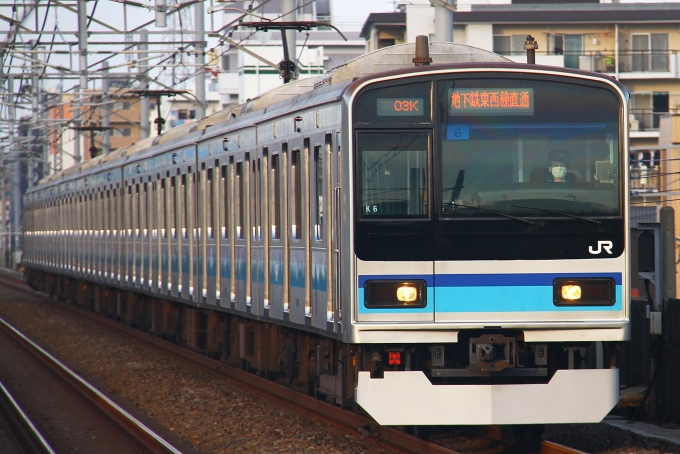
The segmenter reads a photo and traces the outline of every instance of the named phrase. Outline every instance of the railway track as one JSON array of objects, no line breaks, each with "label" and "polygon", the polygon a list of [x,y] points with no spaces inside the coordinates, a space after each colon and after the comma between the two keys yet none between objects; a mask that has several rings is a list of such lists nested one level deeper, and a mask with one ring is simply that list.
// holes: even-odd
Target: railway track
[{"label": "railway track", "polygon": [[[205,356],[118,322],[73,305],[56,300],[50,300],[51,303],[95,322],[102,324],[189,361],[194,364],[226,376],[251,389],[291,406],[349,430],[358,431],[370,437],[375,437],[376,442],[397,452],[410,452],[431,454],[457,454],[458,452],[436,444],[419,439],[394,428],[377,425],[372,419],[336,406],[280,384],[241,370],[225,363]],[[15,275],[0,274],[0,284],[10,285],[15,289],[31,296],[36,295],[31,289],[27,288],[21,279]],[[543,442],[541,454],[566,453],[581,453],[553,443]],[[503,452],[503,449],[492,451],[496,453]]]},{"label": "railway track", "polygon": [[0,428],[4,427],[7,430],[1,432],[3,440],[0,444],[0,447],[3,452],[8,452],[46,454],[54,454],[56,453],[31,420],[14,398],[6,387],[0,381]]},{"label": "railway track", "polygon": [[[21,393],[15,392],[16,400],[8,401],[11,407],[18,399],[25,409],[24,414],[32,414],[32,419],[37,422],[32,431],[30,423],[17,421],[24,426],[22,438],[34,438],[26,442],[38,447],[19,452],[72,452],[76,449],[92,452],[111,452],[170,453],[177,454],[181,452],[75,373],[49,353],[33,342],[5,321],[0,318],[0,350],[4,359],[0,365],[3,376],[8,376],[7,387],[12,383]],[[38,430],[42,435],[42,440],[35,434]]]}]

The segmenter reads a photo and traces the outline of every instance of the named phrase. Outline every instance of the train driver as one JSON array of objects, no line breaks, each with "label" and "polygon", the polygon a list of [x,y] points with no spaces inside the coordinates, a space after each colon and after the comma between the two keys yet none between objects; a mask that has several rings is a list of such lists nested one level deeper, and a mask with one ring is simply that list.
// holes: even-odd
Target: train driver
[{"label": "train driver", "polygon": [[532,170],[530,177],[530,182],[544,185],[554,183],[572,183],[576,181],[574,173],[568,172],[569,165],[571,158],[571,153],[563,149],[552,149],[548,154],[547,160],[548,168],[536,168]]}]

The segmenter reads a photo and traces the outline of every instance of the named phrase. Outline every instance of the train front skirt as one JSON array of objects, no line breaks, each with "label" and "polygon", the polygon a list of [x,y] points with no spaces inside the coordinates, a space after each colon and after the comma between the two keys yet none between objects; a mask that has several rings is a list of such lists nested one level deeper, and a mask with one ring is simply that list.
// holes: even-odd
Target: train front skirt
[{"label": "train front skirt", "polygon": [[599,423],[617,403],[619,398],[619,369],[573,369],[569,370],[558,370],[548,384],[478,385],[433,385],[422,371],[384,371],[384,378],[370,378],[370,372],[360,372],[356,391],[357,403],[381,425],[485,425],[579,423]]}]

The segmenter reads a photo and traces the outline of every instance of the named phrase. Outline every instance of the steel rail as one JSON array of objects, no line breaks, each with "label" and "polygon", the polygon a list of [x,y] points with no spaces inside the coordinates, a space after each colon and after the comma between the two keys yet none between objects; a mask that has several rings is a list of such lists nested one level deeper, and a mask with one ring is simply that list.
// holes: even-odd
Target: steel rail
[{"label": "steel rail", "polygon": [[52,355],[32,341],[0,317],[0,328],[18,344],[44,366],[66,387],[82,399],[101,416],[125,438],[142,447],[149,452],[158,453],[182,454],[179,450],[163,439],[149,428],[71,370]]},{"label": "steel rail", "polygon": [[8,427],[15,442],[23,452],[29,452],[37,454],[56,454],[56,452],[50,445],[16,401],[4,385],[0,381],[0,417],[4,420]]},{"label": "steel rail", "polygon": [[542,441],[542,448],[539,454],[588,454],[586,452],[555,443],[547,441]]}]

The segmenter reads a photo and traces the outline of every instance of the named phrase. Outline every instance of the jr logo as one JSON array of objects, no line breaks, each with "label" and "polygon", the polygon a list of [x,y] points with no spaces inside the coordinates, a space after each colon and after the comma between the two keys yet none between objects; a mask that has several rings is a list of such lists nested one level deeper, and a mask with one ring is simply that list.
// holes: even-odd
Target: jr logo
[{"label": "jr logo", "polygon": [[594,255],[601,254],[603,249],[609,254],[612,254],[611,250],[614,244],[610,241],[598,241],[596,250],[592,247],[594,246],[589,246],[589,252]]}]

